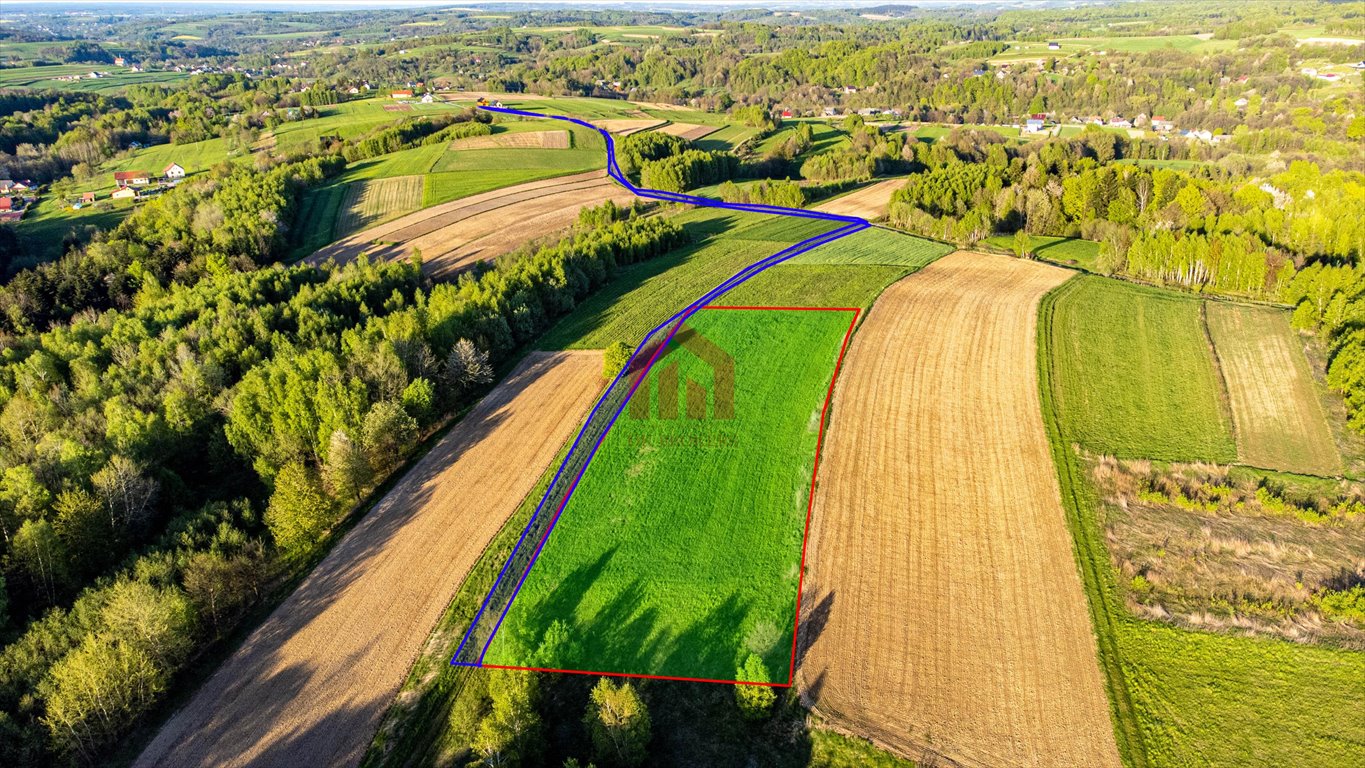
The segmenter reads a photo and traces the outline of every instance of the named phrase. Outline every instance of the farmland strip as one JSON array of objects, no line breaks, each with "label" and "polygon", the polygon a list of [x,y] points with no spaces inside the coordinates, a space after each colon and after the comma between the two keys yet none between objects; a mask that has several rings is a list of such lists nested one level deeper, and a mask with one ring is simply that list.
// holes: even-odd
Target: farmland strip
[{"label": "farmland strip", "polygon": [[810,535],[799,682],[805,699],[834,720],[912,757],[944,756],[963,766],[1115,766],[1119,761],[1086,608],[1040,414],[1036,365],[1036,316],[1039,298],[1071,273],[1032,262],[959,252],[890,287],[875,304],[851,346],[836,392]]}]

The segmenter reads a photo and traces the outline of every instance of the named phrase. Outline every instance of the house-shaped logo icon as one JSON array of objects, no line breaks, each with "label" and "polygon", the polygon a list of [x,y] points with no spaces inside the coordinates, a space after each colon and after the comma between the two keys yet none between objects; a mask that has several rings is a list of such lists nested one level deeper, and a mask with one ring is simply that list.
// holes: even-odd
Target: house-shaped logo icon
[{"label": "house-shaped logo icon", "polygon": [[[657,419],[674,420],[679,418],[680,390],[685,391],[685,416],[690,419],[705,419],[709,415],[716,420],[729,420],[735,418],[735,363],[733,357],[707,338],[690,327],[684,327],[676,333],[670,344],[693,355],[707,365],[713,372],[713,407],[708,415],[708,395],[705,385],[690,378],[682,381],[678,360],[669,361],[667,353],[657,362],[657,373],[652,379],[657,382],[658,396]],[[648,419],[651,415],[651,381],[645,381],[637,390],[630,403],[630,416],[636,419]]]}]

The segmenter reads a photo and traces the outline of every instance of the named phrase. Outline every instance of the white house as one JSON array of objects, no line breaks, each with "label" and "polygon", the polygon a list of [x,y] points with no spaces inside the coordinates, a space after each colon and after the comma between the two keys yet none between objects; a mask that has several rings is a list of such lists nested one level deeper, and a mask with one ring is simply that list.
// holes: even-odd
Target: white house
[{"label": "white house", "polygon": [[1060,44],[1056,42],[1049,42],[1047,46],[1048,50],[1055,51],[1060,50],[1061,48]]},{"label": "white house", "polygon": [[420,102],[424,104],[430,104],[434,102],[434,98],[431,93],[426,93],[421,97]]},{"label": "white house", "polygon": [[185,168],[175,163],[171,163],[163,169],[163,175],[166,179],[175,180],[183,179],[186,174]]}]

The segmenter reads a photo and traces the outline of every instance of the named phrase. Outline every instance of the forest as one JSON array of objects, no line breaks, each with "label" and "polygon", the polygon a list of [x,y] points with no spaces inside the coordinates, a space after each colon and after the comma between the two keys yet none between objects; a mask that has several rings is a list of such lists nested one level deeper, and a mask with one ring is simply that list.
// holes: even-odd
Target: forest
[{"label": "forest", "polygon": [[[96,764],[126,745],[292,588],[424,442],[454,422],[560,318],[636,264],[682,256],[697,226],[669,207],[584,209],[573,228],[440,282],[423,275],[421,261],[288,264],[320,224],[318,210],[393,156],[417,159],[398,175],[431,175],[431,159],[462,137],[507,135],[518,127],[456,102],[423,113],[390,93],[522,95],[545,104],[744,131],[737,140],[689,140],[651,129],[617,139],[618,164],[643,187],[793,208],[885,178],[903,179],[885,210],[887,227],[968,248],[1006,237],[1020,258],[1040,258],[1037,237],[1085,241],[1098,255],[1080,267],[1106,276],[1203,295],[1289,307],[1329,386],[1343,395],[1350,429],[1365,436],[1365,92],[1356,79],[1329,83],[1297,63],[1342,69],[1365,58],[1365,44],[1318,44],[1304,38],[1358,37],[1363,14],[1346,3],[1297,2],[1274,8],[1219,2],[1014,10],[888,8],[885,20],[833,8],[791,17],[760,10],[658,12],[519,8],[498,14],[401,10],[190,15],[173,23],[153,14],[65,15],[0,27],[0,179],[31,181],[63,209],[56,259],[39,254],[25,220],[0,228],[0,765]],[[467,695],[483,708],[451,716],[472,744],[531,763],[553,740],[536,712],[567,709],[530,685],[498,675]],[[573,702],[603,763],[644,760],[650,689],[584,683]],[[160,195],[86,219],[64,206],[152,148],[203,153],[203,167]],[[103,89],[7,86],[7,75],[69,66],[111,67],[116,57],[134,59],[165,78]],[[793,729],[804,728],[804,709],[739,699]],[[1208,138],[1148,130],[1158,116]],[[1049,131],[1027,135],[1018,124],[1044,114]],[[1130,117],[1133,131],[1090,124]],[[1183,47],[1148,45],[1157,35],[1185,40]],[[603,708],[628,711],[614,727]],[[1033,51],[1059,39],[1067,52]]]}]

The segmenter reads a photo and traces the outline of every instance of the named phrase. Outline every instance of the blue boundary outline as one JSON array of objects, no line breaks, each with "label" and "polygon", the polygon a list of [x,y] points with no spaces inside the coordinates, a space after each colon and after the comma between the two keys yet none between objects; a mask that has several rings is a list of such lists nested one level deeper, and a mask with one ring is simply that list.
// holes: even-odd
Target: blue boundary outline
[{"label": "blue boundary outline", "polygon": [[[482,106],[487,111],[524,117],[559,120],[575,124],[598,132],[606,142],[607,173],[610,177],[637,196],[649,199],[742,211],[841,222],[845,225],[799,242],[747,266],[647,333],[633,352],[628,362],[608,386],[589,414],[489,591],[480,608],[471,621],[451,662],[454,666],[481,667],[492,641],[559,519],[601,444],[639,385],[643,382],[662,351],[687,318],[731,289],[773,266],[817,247],[870,227],[870,223],[863,218],[769,205],[725,202],[691,195],[637,187],[620,171],[616,160],[614,138],[609,132],[586,121],[566,116],[544,114],[510,108]],[[673,327],[645,364],[630,391],[611,416],[606,426],[591,446],[588,456],[555,512],[555,516],[544,534],[480,652],[477,664],[458,661],[498,589],[502,584],[513,561],[596,415],[649,340],[670,323]]]}]

